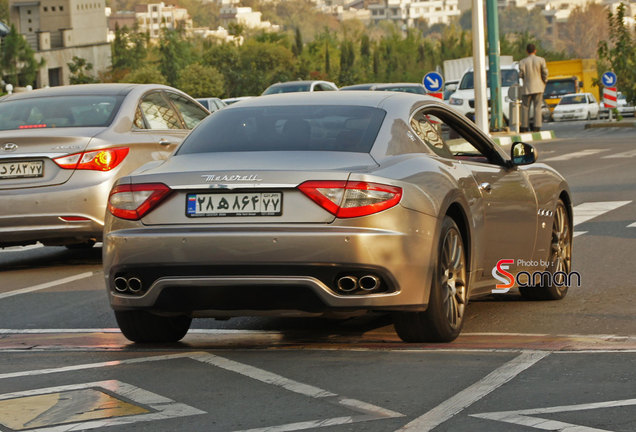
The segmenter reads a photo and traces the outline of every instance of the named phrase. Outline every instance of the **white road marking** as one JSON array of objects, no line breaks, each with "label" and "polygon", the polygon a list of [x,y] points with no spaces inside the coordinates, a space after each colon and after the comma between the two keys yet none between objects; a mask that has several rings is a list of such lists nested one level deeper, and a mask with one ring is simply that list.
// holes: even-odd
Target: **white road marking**
[{"label": "white road marking", "polygon": [[609,201],[607,202],[589,202],[583,203],[574,207],[574,216],[573,221],[575,226],[597,217],[603,214],[614,210],[618,208],[631,203],[633,201]]},{"label": "white road marking", "polygon": [[54,287],[93,276],[100,272],[85,272],[72,276],[71,276],[53,281],[44,283],[30,287],[2,293],[0,293],[0,300],[6,298],[18,295],[25,294]]},{"label": "white road marking", "polygon": [[636,228],[636,222],[633,223],[627,226],[629,228]]},{"label": "white road marking", "polygon": [[573,233],[573,237],[575,237],[586,234],[588,232],[586,231],[574,231]]},{"label": "white road marking", "polygon": [[626,399],[606,402],[561,406],[534,409],[473,414],[470,416],[474,417],[530,427],[542,430],[576,432],[611,432],[604,429],[599,429],[532,416],[538,414],[547,414],[588,410],[597,409],[630,406],[636,405],[636,399]]},{"label": "white road marking", "polygon": [[115,417],[43,427],[28,430],[35,432],[62,432],[91,429],[141,422],[158,420],[195,415],[206,414],[206,412],[150,392],[117,380],[104,381],[45,388],[5,394],[0,395],[0,400],[12,399],[74,390],[102,388],[115,394],[120,395],[133,402],[147,406],[156,411],[146,414],[140,414],[121,417]]},{"label": "white road marking", "polygon": [[630,151],[603,156],[602,158],[606,159],[615,158],[627,158],[636,157],[636,150],[630,150]]},{"label": "white road marking", "polygon": [[24,246],[13,246],[2,248],[0,248],[0,253],[3,252],[19,252],[28,250],[41,248],[45,246],[41,243],[37,243],[35,244]]},{"label": "white road marking", "polygon": [[579,151],[572,153],[568,153],[558,156],[556,156],[543,160],[544,162],[563,161],[581,158],[608,151],[610,149],[587,149]]},{"label": "white road marking", "polygon": [[[54,368],[0,374],[0,380],[5,379],[70,372],[148,362],[152,362],[182,358],[197,361],[245,376],[263,383],[279,387],[295,393],[341,407],[347,408],[359,414],[355,415],[272,426],[256,429],[250,429],[249,432],[275,432],[292,431],[343,424],[400,417],[404,417],[403,414],[362,401],[343,397],[323,389],[286,378],[280,375],[251,366],[218,356],[203,352],[189,352],[185,353],[128,359],[116,361],[83,364]],[[70,428],[56,428],[38,430],[38,432],[65,432],[71,430]],[[109,426],[114,419],[102,420],[99,426],[84,427],[84,425],[93,423],[81,423],[82,428]],[[141,416],[132,416],[130,420]],[[244,430],[239,432],[248,432]]]},{"label": "white road marking", "polygon": [[399,429],[399,431],[407,431],[426,432],[431,430],[443,423],[474,403],[484,397],[536,363],[550,354],[549,352],[539,351],[532,352],[524,352],[510,361],[501,366],[474,384],[463,390],[426,413]]}]

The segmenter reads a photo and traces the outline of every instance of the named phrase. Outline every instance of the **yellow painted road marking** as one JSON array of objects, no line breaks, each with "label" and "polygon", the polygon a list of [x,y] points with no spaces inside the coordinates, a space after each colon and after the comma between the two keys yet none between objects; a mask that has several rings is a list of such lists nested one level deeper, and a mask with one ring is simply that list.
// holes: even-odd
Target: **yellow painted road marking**
[{"label": "yellow painted road marking", "polygon": [[68,391],[9,399],[0,401],[0,424],[18,431],[40,427],[45,427],[85,421],[150,413],[147,409],[127,402],[95,389],[80,389]]}]

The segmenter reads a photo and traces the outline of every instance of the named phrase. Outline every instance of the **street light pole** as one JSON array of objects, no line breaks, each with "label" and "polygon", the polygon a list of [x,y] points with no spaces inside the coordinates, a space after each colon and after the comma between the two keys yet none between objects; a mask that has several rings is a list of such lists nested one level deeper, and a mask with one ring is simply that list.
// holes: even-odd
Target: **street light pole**
[{"label": "street light pole", "polygon": [[498,11],[497,0],[486,0],[487,11],[489,72],[488,72],[490,87],[490,131],[500,131],[503,127],[503,121],[501,101],[502,100],[501,87],[500,58],[499,32],[498,23]]},{"label": "street light pole", "polygon": [[472,18],[473,40],[473,67],[474,75],[475,105],[475,122],[478,128],[484,132],[489,134],[486,87],[485,45],[483,0],[472,0]]}]

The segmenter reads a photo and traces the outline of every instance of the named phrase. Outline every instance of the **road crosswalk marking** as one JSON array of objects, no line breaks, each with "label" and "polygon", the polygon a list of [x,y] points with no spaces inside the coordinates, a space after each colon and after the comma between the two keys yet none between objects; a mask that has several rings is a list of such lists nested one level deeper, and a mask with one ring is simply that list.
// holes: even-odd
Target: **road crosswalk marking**
[{"label": "road crosswalk marking", "polygon": [[636,157],[636,150],[630,150],[630,151],[608,155],[602,156],[603,159],[622,158],[627,158]]},{"label": "road crosswalk marking", "polygon": [[558,156],[551,157],[544,160],[544,162],[563,161],[581,158],[589,156],[603,152],[609,151],[609,149],[587,149],[579,151],[573,153],[568,153]]},{"label": "road crosswalk marking", "polygon": [[575,227],[578,225],[623,206],[631,203],[633,201],[608,201],[606,202],[586,202],[576,206],[573,209],[574,215],[573,222]]},{"label": "road crosswalk marking", "polygon": [[631,406],[636,405],[636,399],[620,400],[603,402],[551,407],[535,409],[512,411],[507,411],[473,414],[469,415],[473,417],[487,419],[512,424],[530,427],[535,429],[553,431],[557,430],[561,431],[582,432],[610,432],[608,430],[583,426],[550,419],[536,417],[533,415],[542,414],[550,414],[567,412],[584,411],[596,409],[613,408]]}]

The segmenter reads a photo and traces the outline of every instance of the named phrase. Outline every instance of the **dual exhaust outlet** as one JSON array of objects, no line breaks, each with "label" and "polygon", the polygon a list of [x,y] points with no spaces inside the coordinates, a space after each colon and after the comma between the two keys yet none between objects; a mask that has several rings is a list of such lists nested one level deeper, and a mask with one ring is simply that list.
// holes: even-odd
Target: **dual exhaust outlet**
[{"label": "dual exhaust outlet", "polygon": [[117,277],[114,281],[115,290],[121,293],[137,293],[141,291],[143,287],[142,283],[140,279],[136,277],[124,278],[126,277]]},{"label": "dual exhaust outlet", "polygon": [[337,286],[340,291],[348,293],[352,292],[358,289],[365,291],[373,291],[380,287],[381,283],[379,277],[372,275],[365,275],[359,278],[351,275],[340,277],[337,281]]}]

